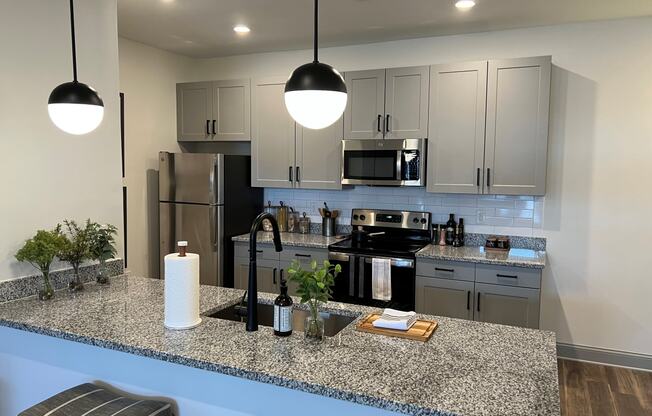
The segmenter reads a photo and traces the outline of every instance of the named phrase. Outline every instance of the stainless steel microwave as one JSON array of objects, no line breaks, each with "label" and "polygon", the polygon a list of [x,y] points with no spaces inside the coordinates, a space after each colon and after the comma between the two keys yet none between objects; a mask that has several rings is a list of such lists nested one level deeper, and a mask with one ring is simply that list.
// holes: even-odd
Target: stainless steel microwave
[{"label": "stainless steel microwave", "polygon": [[349,185],[398,186],[425,186],[425,160],[427,139],[362,139],[360,140],[343,140],[342,153],[342,184]]}]

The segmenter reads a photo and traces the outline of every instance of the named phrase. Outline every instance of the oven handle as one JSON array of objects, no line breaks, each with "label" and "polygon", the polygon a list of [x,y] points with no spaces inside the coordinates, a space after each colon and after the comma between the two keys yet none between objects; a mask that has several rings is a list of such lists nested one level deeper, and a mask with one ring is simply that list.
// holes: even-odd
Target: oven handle
[{"label": "oven handle", "polygon": [[391,262],[391,267],[410,268],[414,268],[414,259],[394,258],[379,256],[371,256],[356,254],[350,254],[338,252],[329,252],[329,260],[332,260],[345,262],[349,262],[351,257],[364,258],[366,263],[371,263],[373,258],[389,258]]}]

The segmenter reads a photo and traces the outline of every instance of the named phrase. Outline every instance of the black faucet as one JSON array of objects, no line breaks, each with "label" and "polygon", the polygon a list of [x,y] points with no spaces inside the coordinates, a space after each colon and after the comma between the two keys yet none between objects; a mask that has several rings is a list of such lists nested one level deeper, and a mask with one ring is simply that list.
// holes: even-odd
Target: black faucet
[{"label": "black faucet", "polygon": [[269,213],[265,212],[258,215],[252,224],[250,232],[249,265],[249,273],[247,305],[247,316],[246,331],[258,331],[257,303],[257,269],[256,265],[257,247],[256,235],[263,221],[267,220],[271,223],[273,234],[273,238],[276,252],[281,252],[282,248],[278,225],[276,219]]}]

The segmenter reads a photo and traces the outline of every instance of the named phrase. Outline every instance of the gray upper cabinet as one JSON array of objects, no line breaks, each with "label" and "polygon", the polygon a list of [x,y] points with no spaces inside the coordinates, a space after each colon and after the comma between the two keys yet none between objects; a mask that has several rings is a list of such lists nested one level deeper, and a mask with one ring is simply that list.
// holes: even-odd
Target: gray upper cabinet
[{"label": "gray upper cabinet", "polygon": [[240,80],[217,81],[213,82],[213,115],[212,119],[215,123],[215,130],[211,125],[211,131],[214,140],[233,141],[239,141],[250,140],[250,128],[251,124],[250,117],[250,79],[242,79]]},{"label": "gray upper cabinet", "polygon": [[348,93],[347,105],[344,117],[344,139],[425,138],[427,134],[428,118],[428,100],[429,66],[413,67],[347,72],[345,76]]},{"label": "gray upper cabinet", "polygon": [[199,82],[191,83],[177,84],[176,88],[177,100],[177,137],[178,141],[203,141],[211,139],[211,121],[213,118],[213,107],[212,82]]},{"label": "gray upper cabinet", "polygon": [[341,189],[341,161],[342,157],[341,142],[343,135],[343,119],[341,118],[331,126],[318,130],[310,129],[297,125],[295,179],[297,188],[308,189]]},{"label": "gray upper cabinet", "polygon": [[536,289],[476,283],[475,288],[476,293],[474,319],[479,321],[532,328],[539,328],[539,315],[540,291]]},{"label": "gray upper cabinet", "polygon": [[427,191],[431,192],[454,193],[482,193],[485,131],[485,117],[487,61],[455,64],[435,65],[430,68],[430,113],[429,117]]},{"label": "gray upper cabinet", "polygon": [[397,139],[426,138],[428,131],[428,101],[429,69],[428,65],[419,67],[395,68],[386,70],[385,111],[385,138]]},{"label": "gray upper cabinet", "polygon": [[488,81],[485,159],[486,177],[486,193],[510,195],[544,195],[546,171],[549,109],[551,63],[551,56],[489,61],[488,70]]},{"label": "gray upper cabinet", "polygon": [[377,70],[346,72],[345,77],[348,95],[346,108],[344,116],[344,139],[382,139],[384,130],[385,82],[385,69]]},{"label": "gray upper cabinet", "polygon": [[416,276],[416,312],[420,313],[472,320],[473,316],[474,285],[473,281],[465,281]]},{"label": "gray upper cabinet", "polygon": [[295,124],[286,109],[284,101],[284,90],[286,78],[281,77],[255,79],[253,83],[252,100],[252,123],[251,152],[252,186],[261,187],[290,188],[294,187],[295,153]]}]

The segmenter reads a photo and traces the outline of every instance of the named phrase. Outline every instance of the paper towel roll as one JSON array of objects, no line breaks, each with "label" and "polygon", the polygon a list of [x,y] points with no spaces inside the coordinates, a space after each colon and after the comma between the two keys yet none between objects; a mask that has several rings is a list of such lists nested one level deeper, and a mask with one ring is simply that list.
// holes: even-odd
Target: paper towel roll
[{"label": "paper towel roll", "polygon": [[177,253],[173,253],[165,256],[164,261],[164,277],[165,281],[164,300],[165,316],[164,325],[172,329],[186,329],[194,327],[202,323],[199,314],[199,255],[187,252],[186,256],[181,256]]}]

